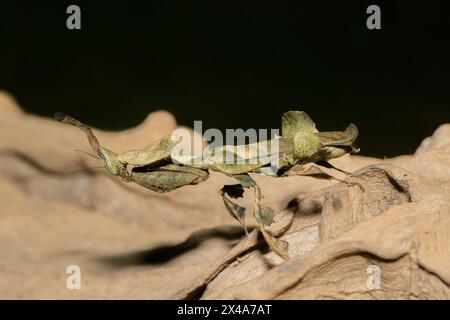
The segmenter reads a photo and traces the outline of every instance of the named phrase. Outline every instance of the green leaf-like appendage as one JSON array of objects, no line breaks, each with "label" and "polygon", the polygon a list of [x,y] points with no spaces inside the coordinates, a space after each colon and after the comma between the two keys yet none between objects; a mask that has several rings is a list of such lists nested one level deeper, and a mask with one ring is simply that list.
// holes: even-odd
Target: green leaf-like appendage
[{"label": "green leaf-like appendage", "polygon": [[321,132],[317,133],[318,138],[319,136],[320,141],[323,146],[349,146],[353,144],[358,136],[358,130],[355,124],[350,124],[345,131],[341,131]]},{"label": "green leaf-like appendage", "polygon": [[294,143],[293,150],[294,158],[302,160],[310,158],[314,156],[322,147],[319,137],[315,133],[303,132],[297,132],[294,137]]},{"label": "green leaf-like appendage", "polygon": [[288,242],[277,238],[270,234],[265,228],[265,226],[269,226],[273,222],[274,214],[273,210],[270,208],[265,206],[259,205],[259,206],[256,212],[255,217],[258,223],[259,228],[269,246],[275,253],[281,257],[286,260],[288,259]]},{"label": "green leaf-like appendage", "polygon": [[123,153],[119,155],[118,160],[124,163],[136,166],[147,166],[160,161],[164,159],[168,159],[170,157],[172,150],[176,145],[175,141],[171,139],[171,136],[167,136],[162,138],[154,145],[146,149],[142,150],[133,150]]},{"label": "green leaf-like appendage", "polygon": [[145,171],[141,172],[137,171],[132,171],[132,180],[144,187],[159,192],[167,192],[183,186],[196,184],[206,180],[209,176],[208,172],[204,170],[171,164],[149,171]]},{"label": "green leaf-like appendage", "polygon": [[286,138],[293,138],[297,132],[316,133],[318,132],[314,123],[305,112],[301,111],[289,111],[282,114],[282,136]]}]

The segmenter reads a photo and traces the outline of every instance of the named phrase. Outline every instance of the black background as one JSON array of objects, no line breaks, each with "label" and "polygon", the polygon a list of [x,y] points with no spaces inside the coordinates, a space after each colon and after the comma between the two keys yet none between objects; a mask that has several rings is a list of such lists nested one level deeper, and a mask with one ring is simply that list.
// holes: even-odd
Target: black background
[{"label": "black background", "polygon": [[[26,110],[33,113],[50,116],[56,111],[64,111],[87,123],[105,129],[122,129],[136,125],[150,112],[159,109],[166,109],[174,113],[179,123],[192,126],[194,120],[204,120],[203,128],[279,128],[281,112],[291,109],[306,110],[321,130],[341,130],[350,122],[357,124],[361,133],[358,144],[364,155],[389,156],[413,152],[423,138],[433,133],[439,124],[450,121],[450,86],[449,37],[450,13],[444,1],[300,1],[290,2],[270,1],[178,1],[89,1],[59,1],[51,5],[43,1],[2,1],[0,5],[0,88],[11,92]],[[81,6],[82,30],[72,32],[66,28],[66,9],[71,3]],[[377,3],[381,8],[382,30],[366,29],[366,7]]]}]

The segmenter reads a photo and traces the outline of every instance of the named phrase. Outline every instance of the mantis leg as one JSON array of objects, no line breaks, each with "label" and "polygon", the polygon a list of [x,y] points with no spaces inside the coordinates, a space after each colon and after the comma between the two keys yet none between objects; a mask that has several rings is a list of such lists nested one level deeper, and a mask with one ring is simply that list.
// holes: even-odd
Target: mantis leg
[{"label": "mantis leg", "polygon": [[352,174],[342,170],[341,170],[331,165],[330,163],[326,162],[329,165],[324,165],[320,162],[307,167],[301,166],[302,165],[297,165],[293,167],[283,175],[290,176],[294,175],[305,176],[309,176],[321,179],[335,180],[348,185],[356,185],[360,187],[364,191],[364,187],[360,183],[356,182],[347,181],[336,177],[326,172],[318,166],[321,166],[334,169],[348,175]]},{"label": "mantis leg", "polygon": [[[245,227],[245,208],[242,207],[231,201],[230,197],[235,198],[243,197],[243,188],[252,188],[254,191],[255,198],[253,214],[259,229],[267,243],[274,252],[284,259],[288,259],[287,249],[288,245],[287,242],[276,238],[269,233],[264,227],[269,226],[272,224],[274,216],[274,212],[271,208],[261,205],[261,199],[262,197],[260,188],[254,180],[247,174],[241,174],[237,175],[231,175],[241,183],[234,185],[226,185],[220,190],[226,207],[229,213]],[[247,229],[245,234],[248,234]]]},{"label": "mantis leg", "polygon": [[[245,236],[249,235],[245,220],[245,208],[237,204],[230,199],[233,198],[237,198],[242,197],[243,191],[238,195],[234,195],[232,191],[228,190],[227,187],[232,187],[236,186],[236,189],[242,185],[238,184],[239,185],[228,186],[224,186],[220,191],[221,196],[225,206],[230,215],[240,223],[243,227],[245,232]],[[236,191],[239,192],[240,190]]]},{"label": "mantis leg", "polygon": [[288,259],[288,244],[285,240],[278,239],[271,235],[264,227],[269,226],[272,224],[275,213],[271,208],[261,205],[261,191],[259,186],[255,182],[253,186],[255,195],[254,212],[254,217],[258,224],[259,229],[267,243],[274,252],[281,257],[286,260]]},{"label": "mantis leg", "polygon": [[329,162],[327,161],[317,161],[316,164],[320,166],[325,167],[327,168],[336,170],[347,175],[347,176],[352,174],[351,173],[344,170],[336,167]]}]

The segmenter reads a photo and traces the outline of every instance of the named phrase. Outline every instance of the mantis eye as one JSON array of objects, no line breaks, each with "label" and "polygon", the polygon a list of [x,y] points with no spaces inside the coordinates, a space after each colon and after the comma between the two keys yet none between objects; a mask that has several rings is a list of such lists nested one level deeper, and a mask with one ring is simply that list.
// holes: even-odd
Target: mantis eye
[{"label": "mantis eye", "polygon": [[294,140],[293,154],[295,159],[304,159],[309,158],[316,154],[322,146],[319,138],[316,134],[312,133],[304,132],[297,132],[294,136],[293,140]]}]

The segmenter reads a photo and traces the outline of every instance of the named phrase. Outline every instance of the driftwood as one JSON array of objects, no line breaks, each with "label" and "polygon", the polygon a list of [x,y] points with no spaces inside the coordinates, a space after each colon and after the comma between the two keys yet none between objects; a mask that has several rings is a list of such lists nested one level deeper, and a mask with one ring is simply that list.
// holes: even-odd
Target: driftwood
[{"label": "driftwood", "polygon": [[[425,139],[414,155],[382,160],[357,156],[346,156],[333,162],[337,167],[354,173],[349,177],[339,177],[358,184],[348,184],[305,177],[274,178],[253,176],[266,192],[264,202],[279,211],[274,224],[266,230],[289,243],[289,260],[285,261],[269,250],[255,227],[246,238],[241,228],[232,224],[217,194],[222,185],[233,181],[214,173],[208,182],[166,194],[157,194],[124,184],[96,169],[99,161],[81,153],[76,156],[66,150],[88,150],[85,140],[74,131],[49,119],[25,114],[7,94],[0,94],[0,201],[0,298],[213,299],[450,299],[450,124],[441,125],[431,137]],[[176,128],[176,120],[166,112],[151,113],[143,125],[117,133],[95,130],[96,135],[107,145],[120,151],[132,147],[141,148]],[[68,265],[79,265],[81,272],[81,290],[67,290],[66,285]],[[251,207],[251,195],[241,204]]]}]

